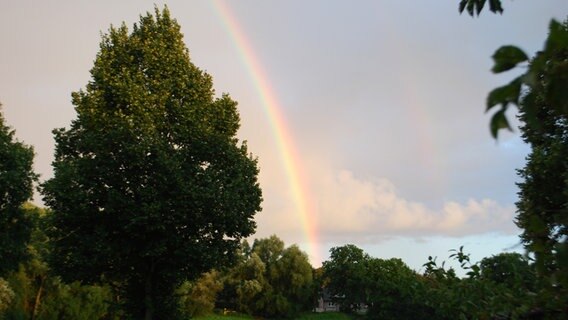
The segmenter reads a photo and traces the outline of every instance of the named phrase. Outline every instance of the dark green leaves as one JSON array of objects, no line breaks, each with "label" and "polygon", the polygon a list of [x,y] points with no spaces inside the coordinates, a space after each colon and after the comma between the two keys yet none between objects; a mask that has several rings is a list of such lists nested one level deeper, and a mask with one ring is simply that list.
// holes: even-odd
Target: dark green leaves
[{"label": "dark green leaves", "polygon": [[501,129],[508,129],[509,131],[513,131],[512,130],[507,119],[505,115],[506,110],[505,109],[501,109],[493,115],[490,124],[490,130],[493,137],[493,138],[497,138],[498,131]]},{"label": "dark green leaves", "polygon": [[528,57],[522,50],[515,46],[507,45],[508,46],[503,46],[496,51],[492,57],[495,63],[492,69],[491,69],[493,73],[498,73],[509,70],[515,67],[520,63],[528,60]]},{"label": "dark green leaves", "polygon": [[[473,17],[475,15],[479,16],[485,5],[487,1],[485,0],[461,0],[459,6],[459,12],[462,13],[466,9],[469,15]],[[489,7],[490,11],[494,13],[498,13],[503,14],[503,9],[501,5],[501,0],[489,0]]]},{"label": "dark green leaves", "polygon": [[494,13],[498,13],[502,14],[504,10],[503,9],[501,5],[501,1],[499,0],[490,0],[489,5],[490,3],[490,11],[492,11]]},{"label": "dark green leaves", "polygon": [[504,128],[511,129],[505,116],[505,112],[510,104],[523,105],[525,115],[524,120],[533,124],[534,128],[538,126],[538,120],[533,109],[535,104],[534,93],[538,94],[540,98],[550,109],[565,115],[568,114],[568,59],[565,58],[568,51],[568,25],[552,20],[549,27],[549,35],[545,42],[544,49],[538,52],[530,60],[526,53],[517,47],[509,45],[499,48],[492,57],[494,61],[493,72],[499,73],[513,69],[523,62],[529,62],[528,67],[524,73],[506,85],[495,89],[490,92],[487,99],[486,112],[497,105],[501,105],[501,111],[493,116],[490,125],[492,135],[496,138],[498,130]]},{"label": "dark green leaves", "polygon": [[504,86],[496,88],[489,93],[487,100],[487,104],[486,111],[488,111],[496,105],[501,104],[504,108],[510,103],[517,104],[521,90],[522,80],[520,76],[508,84]]},{"label": "dark green leaves", "polygon": [[490,130],[493,138],[497,138],[498,131],[501,129],[505,129],[512,130],[505,115],[509,103],[518,104],[521,91],[522,81],[522,77],[518,77],[507,85],[495,89],[491,91],[487,99],[486,113],[488,111],[497,105],[501,104],[501,109],[493,115],[490,124]]}]

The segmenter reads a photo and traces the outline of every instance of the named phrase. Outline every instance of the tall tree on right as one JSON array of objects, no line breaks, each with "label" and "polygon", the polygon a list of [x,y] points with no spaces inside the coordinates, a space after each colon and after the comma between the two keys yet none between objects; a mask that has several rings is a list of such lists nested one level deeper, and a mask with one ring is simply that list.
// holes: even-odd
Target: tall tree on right
[{"label": "tall tree on right", "polygon": [[[520,190],[517,204],[518,212],[516,223],[523,230],[521,238],[527,249],[535,255],[537,271],[543,280],[543,284],[552,290],[550,297],[562,296],[566,297],[568,285],[568,265],[566,240],[568,236],[568,114],[560,109],[553,107],[555,102],[549,95],[555,89],[547,71],[563,68],[568,75],[568,49],[554,50],[554,59],[546,61],[544,71],[537,76],[538,81],[524,94],[519,104],[520,118],[523,124],[520,128],[523,140],[530,145],[531,151],[527,158],[527,164],[517,172],[523,181],[518,184]],[[563,23],[564,32],[568,32],[568,23]],[[566,304],[555,308],[567,308]],[[538,121],[531,121],[532,117]]]},{"label": "tall tree on right", "polygon": [[[516,224],[523,230],[521,238],[527,249],[535,256],[537,272],[542,286],[541,298],[537,309],[547,317],[557,319],[559,314],[568,314],[568,222],[568,20],[562,23],[552,19],[549,26],[549,33],[543,48],[531,58],[518,47],[509,45],[503,46],[493,54],[494,65],[491,72],[501,73],[519,66],[523,67],[528,62],[522,73],[507,84],[491,91],[487,98],[486,112],[498,107],[490,122],[491,135],[496,138],[500,129],[511,129],[505,113],[510,105],[516,105],[519,109],[519,117],[523,124],[520,129],[524,140],[531,148],[525,167],[518,172],[523,181],[517,184],[520,188]],[[472,16],[479,15],[487,1],[483,0],[460,0],[459,12],[466,10]],[[500,0],[489,0],[490,10],[495,13],[503,13]]]}]

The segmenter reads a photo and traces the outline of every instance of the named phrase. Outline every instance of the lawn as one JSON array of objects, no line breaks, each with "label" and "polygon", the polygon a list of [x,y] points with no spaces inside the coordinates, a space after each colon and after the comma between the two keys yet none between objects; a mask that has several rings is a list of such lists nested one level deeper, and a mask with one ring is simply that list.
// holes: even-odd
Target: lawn
[{"label": "lawn", "polygon": [[[332,312],[327,312],[325,313],[305,313],[294,319],[297,320],[351,320],[352,318],[347,315],[342,313]],[[261,318],[256,318],[251,316],[243,315],[208,315],[210,316],[197,317],[196,320],[232,320],[255,319],[263,319]]]}]

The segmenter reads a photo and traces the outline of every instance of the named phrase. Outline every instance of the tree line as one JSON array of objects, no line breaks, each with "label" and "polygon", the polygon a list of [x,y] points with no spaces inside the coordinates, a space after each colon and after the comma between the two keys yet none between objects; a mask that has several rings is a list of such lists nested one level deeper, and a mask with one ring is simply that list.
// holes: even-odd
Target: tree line
[{"label": "tree line", "polygon": [[[462,268],[469,273],[461,279],[453,269],[438,265],[433,257],[425,263],[423,272],[414,271],[398,258],[385,259],[373,258],[354,245],[335,247],[330,250],[330,258],[315,270],[310,264],[307,255],[295,245],[287,246],[275,235],[268,238],[254,240],[251,246],[245,239],[238,247],[233,264],[214,268],[193,279],[186,279],[177,286],[171,296],[174,302],[170,317],[184,319],[211,314],[233,312],[271,319],[287,318],[292,319],[306,312],[313,312],[325,297],[329,297],[324,303],[334,303],[340,311],[360,318],[378,319],[519,319],[540,312],[539,305],[535,303],[533,295],[539,290],[534,264],[529,262],[527,257],[517,253],[504,253],[486,258],[476,264],[469,264],[469,257],[460,249],[453,254],[452,258],[462,261]],[[137,319],[125,307],[122,295],[110,282],[90,285],[80,281],[66,282],[63,277],[56,274],[46,261],[50,255],[50,242],[45,232],[49,211],[27,204],[23,207],[35,222],[28,248],[28,257],[17,269],[6,274],[0,281],[0,315],[7,319]],[[158,320],[162,315],[154,315]]]}]

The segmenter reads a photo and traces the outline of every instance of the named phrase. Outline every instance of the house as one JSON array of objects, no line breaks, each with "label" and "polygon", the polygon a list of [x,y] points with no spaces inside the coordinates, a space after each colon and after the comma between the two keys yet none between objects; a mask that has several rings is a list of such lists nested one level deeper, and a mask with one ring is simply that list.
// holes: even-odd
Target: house
[{"label": "house", "polygon": [[[327,288],[323,288],[317,302],[317,304],[314,310],[316,312],[339,312],[341,308],[341,302],[345,296],[333,295]],[[365,303],[359,303],[354,307],[354,312],[362,315],[367,313],[368,307]]]},{"label": "house", "polygon": [[324,287],[318,299],[317,305],[315,309],[315,312],[336,312],[340,311],[340,306],[337,302],[337,301],[339,297],[333,297],[329,291],[325,288]]}]

